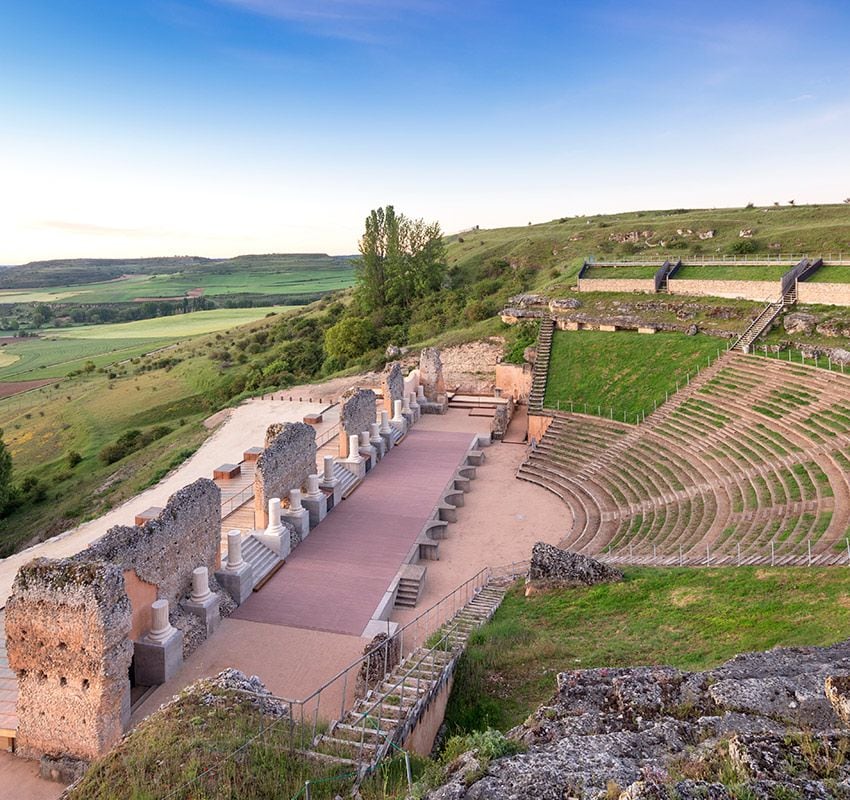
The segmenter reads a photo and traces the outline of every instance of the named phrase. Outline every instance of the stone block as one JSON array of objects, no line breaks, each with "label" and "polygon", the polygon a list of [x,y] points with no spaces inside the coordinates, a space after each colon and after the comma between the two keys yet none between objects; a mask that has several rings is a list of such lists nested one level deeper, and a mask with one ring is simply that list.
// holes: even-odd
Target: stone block
[{"label": "stone block", "polygon": [[187,612],[199,618],[205,628],[206,636],[209,637],[217,628],[221,620],[218,595],[214,593],[210,593],[208,597],[202,600],[197,601],[192,599],[181,601],[180,606]]},{"label": "stone block", "polygon": [[237,464],[226,463],[215,468],[213,472],[213,479],[231,479],[237,477],[241,474],[241,467]]},{"label": "stone block", "polygon": [[133,659],[135,682],[144,686],[153,686],[163,684],[176,674],[183,662],[183,633],[175,627],[163,641],[151,641],[148,637],[134,643],[134,655]]},{"label": "stone block", "polygon": [[303,423],[311,425],[316,425],[320,424],[323,420],[323,415],[320,413],[309,413],[303,416]]},{"label": "stone block", "polygon": [[319,524],[325,517],[330,509],[328,505],[329,498],[333,497],[332,493],[328,494],[324,492],[320,492],[321,497],[313,497],[305,496],[302,500],[303,507],[308,511],[309,517],[309,527],[312,528]]},{"label": "stone block", "polygon": [[138,526],[143,525],[150,520],[157,518],[162,511],[162,507],[152,506],[136,515],[134,519],[134,524]]},{"label": "stone block", "polygon": [[243,460],[246,462],[253,462],[257,461],[259,457],[263,452],[263,447],[251,447],[244,451],[243,456]]},{"label": "stone block", "polygon": [[226,568],[216,572],[215,576],[220,586],[226,591],[237,605],[243,604],[252,593],[255,583],[252,566],[245,561],[240,568],[232,570]]},{"label": "stone block", "polygon": [[310,515],[307,507],[303,507],[296,509],[283,509],[281,513],[283,520],[289,523],[295,530],[301,541],[305,540],[308,536],[310,532]]}]

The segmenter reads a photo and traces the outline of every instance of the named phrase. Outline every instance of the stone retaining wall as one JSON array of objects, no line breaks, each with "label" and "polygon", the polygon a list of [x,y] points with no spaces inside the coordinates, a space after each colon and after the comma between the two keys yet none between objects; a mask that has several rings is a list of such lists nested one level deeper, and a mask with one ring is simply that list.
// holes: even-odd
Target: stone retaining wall
[{"label": "stone retaining wall", "polygon": [[263,530],[268,524],[268,501],[272,498],[287,498],[291,489],[300,489],[306,482],[308,475],[317,473],[316,456],[317,451],[315,428],[304,423],[280,423],[270,426],[267,431],[264,452],[257,458],[254,481],[255,527]]},{"label": "stone retaining wall", "polygon": [[816,304],[846,306],[850,306],[850,284],[844,283],[815,283],[805,281],[797,283],[798,304]]},{"label": "stone retaining wall", "polygon": [[675,295],[703,296],[733,299],[742,299],[766,303],[776,301],[782,294],[781,283],[777,281],[721,280],[698,280],[674,278],[668,280],[669,293]]},{"label": "stone retaining wall", "polygon": [[129,639],[131,613],[121,569],[113,564],[69,560],[36,559],[19,569],[6,607],[5,622],[9,663],[18,676],[18,724],[16,746],[18,755],[34,759],[46,754],[89,760],[102,756],[119,741],[130,715],[130,683],[128,677],[133,648]]}]

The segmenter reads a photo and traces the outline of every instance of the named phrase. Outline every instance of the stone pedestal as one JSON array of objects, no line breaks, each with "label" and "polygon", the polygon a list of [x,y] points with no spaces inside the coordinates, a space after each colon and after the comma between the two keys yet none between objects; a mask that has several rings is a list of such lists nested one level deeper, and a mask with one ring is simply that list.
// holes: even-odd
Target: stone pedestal
[{"label": "stone pedestal", "polygon": [[223,568],[215,573],[216,579],[224,590],[228,592],[237,605],[241,605],[250,596],[254,586],[254,580],[253,569],[249,563],[242,558],[242,543],[241,530],[230,530],[227,535],[227,559]]},{"label": "stone pedestal", "polygon": [[333,456],[324,456],[323,463],[323,473],[319,488],[333,492],[329,496],[327,510],[329,511],[341,501],[341,490],[338,479],[334,476],[334,467],[336,462]]},{"label": "stone pedestal", "polygon": [[141,641],[134,642],[134,671],[136,683],[147,686],[159,685],[168,681],[179,669],[183,662],[183,633],[169,624],[169,605],[167,600],[156,600],[152,605],[152,629]]},{"label": "stone pedestal", "polygon": [[368,460],[359,455],[359,437],[355,434],[349,435],[349,455],[344,459],[338,460],[340,464],[355,475],[359,479],[364,478],[367,470],[366,463]]},{"label": "stone pedestal", "polygon": [[221,619],[219,607],[219,596],[210,591],[207,567],[197,567],[193,572],[193,589],[189,599],[182,601],[180,605],[186,611],[198,617],[205,626],[206,636],[208,637],[215,631]]},{"label": "stone pedestal", "polygon": [[269,499],[268,514],[269,519],[268,526],[264,531],[254,532],[255,538],[274,551],[281,558],[286,558],[291,550],[290,532],[281,522],[281,503],[279,498],[273,498]]},{"label": "stone pedestal", "polygon": [[402,401],[397,399],[394,403],[394,414],[390,422],[393,426],[400,430],[402,434],[406,433],[408,427],[407,422],[403,415],[402,408]]},{"label": "stone pedestal", "polygon": [[380,432],[380,426],[378,422],[370,424],[370,431],[369,442],[376,452],[378,460],[382,459],[386,452],[386,444]]},{"label": "stone pedestal", "polygon": [[305,540],[308,536],[310,531],[310,517],[308,509],[303,506],[302,501],[302,495],[300,490],[295,489],[290,491],[290,507],[283,510],[281,516],[294,527],[301,541]]},{"label": "stone pedestal", "polygon": [[413,415],[414,422],[420,421],[421,413],[421,408],[419,404],[416,399],[416,393],[409,393],[409,407]]},{"label": "stone pedestal", "polygon": [[316,474],[307,477],[307,490],[301,501],[304,508],[306,508],[309,514],[309,522],[310,528],[316,527],[328,513],[328,495],[320,489],[320,476]]},{"label": "stone pedestal", "polygon": [[379,428],[379,432],[385,443],[385,453],[392,449],[394,445],[393,436],[393,431],[389,419],[389,415],[387,411],[381,411],[381,420]]},{"label": "stone pedestal", "polygon": [[378,455],[376,449],[371,444],[368,430],[360,433],[358,452],[365,458],[369,458],[369,465],[367,471],[376,465],[378,460]]},{"label": "stone pedestal", "polygon": [[407,424],[408,429],[413,426],[415,421],[414,414],[410,405],[409,398],[406,395],[402,402],[402,406],[401,413]]}]

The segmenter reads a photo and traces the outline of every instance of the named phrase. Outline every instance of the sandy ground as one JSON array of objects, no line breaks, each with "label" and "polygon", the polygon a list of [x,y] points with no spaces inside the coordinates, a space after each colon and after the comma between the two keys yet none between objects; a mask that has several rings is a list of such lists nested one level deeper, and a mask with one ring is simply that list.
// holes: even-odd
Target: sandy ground
[{"label": "sandy ground", "polygon": [[[358,659],[369,640],[358,637],[234,619],[225,619],[214,636],[202,644],[171,681],[157,688],[133,713],[132,724],[137,724],[186,686],[199,678],[214,675],[230,666],[250,675],[258,675],[271,692],[280,697],[299,700],[306,698],[341,670]],[[335,718],[339,712],[342,688],[342,683],[322,695],[320,711],[327,718]],[[354,677],[347,685],[349,701],[353,695]]]},{"label": "sandy ground", "polygon": [[[540,540],[556,545],[570,529],[572,522],[568,508],[554,495],[535,485],[515,479],[515,473],[525,456],[525,446],[518,444],[496,444],[484,449],[485,461],[465,497],[465,505],[458,510],[458,521],[448,526],[448,538],[440,542],[440,561],[422,563],[427,567],[425,588],[415,609],[395,609],[391,619],[404,624],[432,606],[486,566],[496,567],[529,558],[533,544]],[[480,429],[482,419],[465,416],[464,412],[456,411],[443,416],[423,416],[420,426],[441,429]],[[448,603],[444,610],[447,614],[450,609]]]},{"label": "sandy ground", "polygon": [[55,800],[60,797],[65,788],[64,784],[40,779],[38,762],[23,760],[6,751],[0,751],[0,800]]},{"label": "sandy ground", "polygon": [[[41,556],[56,558],[67,557],[82,550],[106,533],[112,526],[120,524],[132,525],[136,514],[152,506],[164,506],[172,494],[200,477],[212,478],[212,471],[222,463],[241,461],[244,450],[251,446],[263,446],[266,428],[274,422],[301,421],[306,413],[323,411],[327,406],[305,402],[295,402],[281,401],[276,393],[275,399],[252,399],[235,408],[227,419],[191,458],[152,487],[100,517],[0,561],[0,607],[4,606],[19,567],[33,558]],[[317,426],[317,437],[339,422],[337,407],[325,412],[323,423]],[[310,392],[319,397],[314,386]]]}]

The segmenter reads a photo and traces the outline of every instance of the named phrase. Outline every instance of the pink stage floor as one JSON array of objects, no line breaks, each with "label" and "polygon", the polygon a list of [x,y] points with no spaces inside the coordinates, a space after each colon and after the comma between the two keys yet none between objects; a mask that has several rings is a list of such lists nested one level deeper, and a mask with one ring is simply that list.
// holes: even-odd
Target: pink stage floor
[{"label": "pink stage floor", "polygon": [[360,636],[473,439],[470,433],[423,431],[414,428],[401,445],[393,449],[368,475],[359,488],[328,515],[292,553],[285,564],[260,591],[253,594],[232,616],[237,619]]}]

